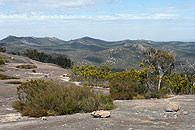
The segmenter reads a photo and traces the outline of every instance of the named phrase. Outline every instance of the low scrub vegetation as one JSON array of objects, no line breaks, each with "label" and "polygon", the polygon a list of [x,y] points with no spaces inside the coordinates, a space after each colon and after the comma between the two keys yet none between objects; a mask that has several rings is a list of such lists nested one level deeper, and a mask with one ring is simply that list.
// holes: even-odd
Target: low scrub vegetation
[{"label": "low scrub vegetation", "polygon": [[0,52],[6,52],[6,48],[2,46],[0,46]]},{"label": "low scrub vegetation", "polygon": [[19,79],[21,78],[11,76],[3,75],[5,74],[0,74],[0,80],[13,79]]},{"label": "low scrub vegetation", "polygon": [[108,76],[111,74],[110,67],[106,66],[108,65],[102,66],[88,66],[88,65],[86,66],[84,65],[80,67],[78,65],[76,66],[72,66],[72,74],[70,75],[72,80],[75,81],[79,81],[83,83],[85,85],[89,85],[87,86],[91,85],[94,86],[98,84],[98,85],[103,84],[108,81],[107,80]]},{"label": "low scrub vegetation", "polygon": [[35,65],[19,65],[17,66],[16,67],[16,68],[25,69],[33,69],[38,67]]},{"label": "low scrub vegetation", "polygon": [[32,70],[33,73],[36,73],[36,70]]},{"label": "low scrub vegetation", "polygon": [[144,79],[140,76],[145,74],[145,71],[142,71],[142,73],[138,74],[133,67],[130,71],[118,72],[114,73],[109,76],[110,84],[109,82],[110,88],[110,93],[112,98],[115,99],[123,99],[127,100],[129,99],[133,99],[137,94],[142,95],[146,94],[148,91],[148,89],[144,83],[143,85]]},{"label": "low scrub vegetation", "polygon": [[6,84],[22,84],[22,82],[20,81],[10,81],[8,82],[4,83]]},{"label": "low scrub vegetation", "polygon": [[64,85],[50,81],[45,81],[40,79],[38,80],[33,80],[28,82],[22,83],[18,88],[17,86],[18,101],[15,102],[13,106],[16,109],[20,112],[21,112],[23,116],[39,117],[43,116],[58,115],[71,114],[81,112],[90,112],[96,110],[109,110],[115,108],[112,98],[108,96],[104,96],[101,92],[96,92],[90,88],[86,87],[70,86]]},{"label": "low scrub vegetation", "polygon": [[6,70],[0,68],[1,73],[2,72],[5,72]]},{"label": "low scrub vegetation", "polygon": [[6,63],[7,62],[8,62],[6,58],[5,57],[1,57],[0,55],[0,65],[2,65]]}]

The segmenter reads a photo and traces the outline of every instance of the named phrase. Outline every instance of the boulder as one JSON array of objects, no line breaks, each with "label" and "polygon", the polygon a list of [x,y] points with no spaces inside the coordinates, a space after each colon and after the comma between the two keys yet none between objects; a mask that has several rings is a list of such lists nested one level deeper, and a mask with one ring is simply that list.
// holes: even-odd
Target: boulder
[{"label": "boulder", "polygon": [[168,112],[177,112],[180,108],[178,104],[174,102],[170,102],[166,107],[165,111]]},{"label": "boulder", "polygon": [[106,118],[110,117],[110,112],[109,111],[105,111],[101,110],[99,111],[95,111],[91,113],[92,116],[96,118]]},{"label": "boulder", "polygon": [[47,120],[47,118],[45,117],[41,117],[42,120]]},{"label": "boulder", "polygon": [[183,114],[186,115],[188,114],[188,111],[183,111]]}]

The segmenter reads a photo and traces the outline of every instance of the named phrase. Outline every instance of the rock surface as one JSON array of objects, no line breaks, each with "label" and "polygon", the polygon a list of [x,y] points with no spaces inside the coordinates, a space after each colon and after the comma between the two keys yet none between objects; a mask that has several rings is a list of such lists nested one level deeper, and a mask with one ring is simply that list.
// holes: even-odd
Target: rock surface
[{"label": "rock surface", "polygon": [[91,113],[92,116],[96,118],[106,118],[110,117],[110,112],[109,111],[105,111],[101,110],[99,111],[95,111]]},{"label": "rock surface", "polygon": [[165,111],[168,112],[177,112],[180,108],[178,104],[174,102],[170,102],[166,107]]},{"label": "rock surface", "polygon": [[[175,96],[171,98],[166,98],[154,100],[149,100],[145,99],[141,100],[115,100],[114,103],[117,107],[116,109],[110,111],[112,116],[109,118],[93,118],[90,113],[79,113],[70,115],[54,116],[48,116],[46,121],[39,118],[20,117],[23,119],[17,120],[16,119],[21,116],[15,111],[11,109],[12,102],[17,99],[12,99],[13,96],[17,94],[16,88],[6,86],[5,88],[1,86],[0,89],[0,130],[127,130],[132,128],[135,130],[195,130],[195,95],[183,95]],[[182,108],[182,110],[178,112],[165,112],[165,106],[171,102],[175,102],[179,104]],[[188,111],[188,114],[186,115],[183,114],[183,110]],[[4,94],[1,92],[6,92]]]}]

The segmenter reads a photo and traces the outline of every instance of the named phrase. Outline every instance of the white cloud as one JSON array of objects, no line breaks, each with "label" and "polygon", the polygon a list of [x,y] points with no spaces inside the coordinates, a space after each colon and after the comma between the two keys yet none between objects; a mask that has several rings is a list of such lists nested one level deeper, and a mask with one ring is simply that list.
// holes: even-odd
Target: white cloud
[{"label": "white cloud", "polygon": [[112,3],[110,4],[115,3],[121,3],[123,1],[121,0],[100,0],[100,1],[108,3]]},{"label": "white cloud", "polygon": [[157,7],[149,8],[145,8],[146,11],[152,11],[165,12],[174,12],[180,10],[178,8],[171,6],[173,7],[159,7],[155,8]]},{"label": "white cloud", "polygon": [[50,20],[65,20],[82,21],[90,21],[88,20],[95,21],[114,21],[119,20],[117,21],[130,20],[137,20],[154,19],[176,19],[181,17],[177,14],[154,14],[150,15],[144,14],[139,15],[125,14],[106,15],[42,15],[34,13],[30,13],[32,14],[10,14],[6,15],[4,14],[0,14],[0,20],[13,20],[17,21],[26,20],[36,20],[40,21],[41,20],[45,21]]},{"label": "white cloud", "polygon": [[53,8],[81,8],[86,7],[93,4],[93,0],[38,0],[37,3],[34,4],[38,7]]},{"label": "white cloud", "polygon": [[6,5],[13,6],[17,8],[28,9],[26,8],[31,9],[60,9],[77,8],[82,8],[86,7],[91,6],[94,4],[94,0],[0,0],[0,5]]},{"label": "white cloud", "polygon": [[0,0],[0,7],[3,6],[7,5],[8,6],[12,6],[18,9],[22,10],[26,9],[27,10],[44,9],[77,9],[90,8],[95,7],[97,2],[100,2],[106,4],[119,3],[123,0]]},{"label": "white cloud", "polygon": [[154,8],[156,7],[150,8],[146,8],[143,10],[147,11],[158,12],[163,12],[170,13],[173,12],[171,13],[176,12],[190,12],[188,11],[193,12],[195,11],[195,7],[179,7],[181,8],[177,7],[171,6],[169,7],[163,7],[159,8],[161,7]]}]

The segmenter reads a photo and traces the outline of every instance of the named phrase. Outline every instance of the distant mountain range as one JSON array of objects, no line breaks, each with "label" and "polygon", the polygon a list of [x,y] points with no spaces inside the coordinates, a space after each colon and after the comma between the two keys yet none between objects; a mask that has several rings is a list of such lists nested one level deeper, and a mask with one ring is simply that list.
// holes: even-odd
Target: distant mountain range
[{"label": "distant mountain range", "polygon": [[148,48],[151,47],[158,49],[163,50],[175,55],[176,59],[176,66],[178,69],[180,64],[185,62],[188,58],[195,61],[195,42],[182,42],[178,41],[162,42],[158,42],[147,40],[134,40],[112,41],[107,41],[86,37],[68,41],[61,40],[57,38],[53,37],[46,37],[42,38],[32,37],[24,37],[8,36],[0,41],[0,46],[5,46],[8,52],[21,52],[28,48],[33,48],[38,50],[47,53],[55,55],[66,55],[77,65],[88,65],[86,64],[93,65],[108,65],[114,69],[119,70],[124,70],[132,66],[137,67],[142,60],[142,52]]}]

